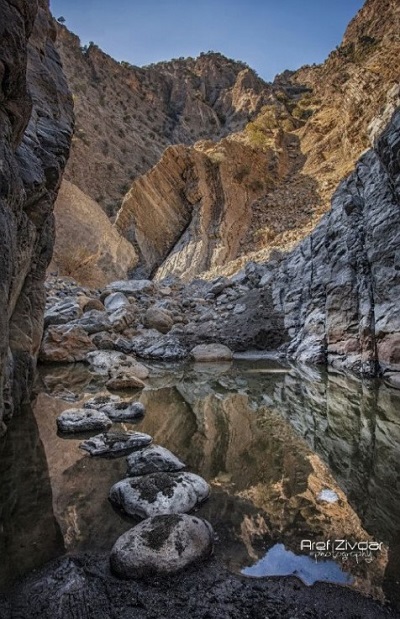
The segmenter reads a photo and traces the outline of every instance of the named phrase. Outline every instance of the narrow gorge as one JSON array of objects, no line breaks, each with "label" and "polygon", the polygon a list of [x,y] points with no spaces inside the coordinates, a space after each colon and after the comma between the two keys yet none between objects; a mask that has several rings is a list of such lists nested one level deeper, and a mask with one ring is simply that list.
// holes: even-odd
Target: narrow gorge
[{"label": "narrow gorge", "polygon": [[[268,83],[245,63],[212,51],[142,66],[115,60],[92,41],[84,45],[46,0],[0,0],[0,380],[0,586],[0,619],[144,618],[219,619],[399,617],[400,417],[400,89],[398,63],[400,48],[400,5],[395,0],[366,0],[325,62],[284,71]],[[319,552],[315,545],[339,540],[358,552]]]}]

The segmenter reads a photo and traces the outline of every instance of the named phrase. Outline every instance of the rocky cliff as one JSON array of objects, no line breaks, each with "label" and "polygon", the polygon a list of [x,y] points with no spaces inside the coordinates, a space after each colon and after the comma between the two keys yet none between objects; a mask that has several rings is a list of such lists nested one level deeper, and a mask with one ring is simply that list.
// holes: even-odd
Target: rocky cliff
[{"label": "rocky cliff", "polygon": [[360,159],[355,170],[339,187],[334,196],[331,209],[314,231],[282,262],[273,276],[272,287],[275,305],[285,317],[285,328],[290,338],[289,354],[302,361],[326,362],[338,367],[346,366],[363,374],[375,374],[378,366],[381,370],[400,370],[400,328],[399,289],[400,187],[400,108],[373,148]]},{"label": "rocky cliff", "polygon": [[55,46],[56,33],[46,0],[12,2],[0,0],[0,187],[0,218],[2,233],[0,250],[0,435],[5,431],[5,424],[16,406],[28,397],[32,374],[41,339],[45,299],[43,284],[47,265],[51,257],[54,234],[53,206],[68,155],[73,126],[73,105]]},{"label": "rocky cliff", "polygon": [[141,68],[124,62],[118,63],[93,44],[82,48],[78,38],[63,26],[58,26],[59,33],[57,44],[74,98],[77,123],[70,160],[66,172],[66,178],[102,206],[109,216],[115,214],[134,179],[146,172],[159,161],[165,149],[172,144],[192,144],[200,139],[217,139],[244,127],[247,122],[257,114],[270,97],[271,88],[243,63],[230,60],[217,53],[202,54],[199,58],[178,59]]},{"label": "rocky cliff", "polygon": [[172,273],[189,281],[199,273],[225,264],[237,256],[248,231],[256,201],[264,194],[267,186],[272,187],[277,184],[287,165],[288,146],[283,138],[281,151],[278,157],[271,149],[268,153],[254,149],[236,136],[224,139],[216,144],[210,141],[198,142],[195,147],[188,148],[181,145],[168,148],[159,163],[151,170],[136,181],[124,201],[116,219],[115,226],[138,250],[140,263],[140,272],[146,276],[154,275],[158,280]]},{"label": "rocky cliff", "polygon": [[[304,67],[296,72],[285,72],[270,85],[270,96],[258,115],[241,131],[234,133],[212,148],[224,162],[222,167],[233,172],[219,175],[219,183],[210,182],[206,192],[202,191],[199,176],[207,176],[207,160],[203,158],[200,171],[197,150],[207,150],[200,143],[180,151],[185,166],[175,167],[173,153],[167,151],[151,173],[135,181],[118,214],[117,227],[129,240],[134,239],[140,250],[142,231],[150,219],[158,219],[160,210],[165,208],[165,218],[160,220],[157,234],[164,237],[163,252],[157,254],[157,260],[165,260],[157,276],[169,274],[183,276],[187,279],[207,270],[212,277],[221,273],[232,274],[250,259],[261,261],[267,259],[272,249],[289,250],[311,232],[321,217],[329,208],[331,198],[338,184],[353,168],[357,159],[391,116],[382,114],[386,108],[393,110],[400,103],[397,61],[400,48],[399,33],[400,6],[388,0],[368,0],[363,9],[349,25],[342,43],[321,66]],[[185,187],[174,199],[174,209],[186,214],[177,220],[168,218],[165,203],[168,199],[161,177],[170,185]],[[209,225],[199,225],[198,220],[206,222],[209,203],[217,214],[219,239],[215,241],[214,220],[209,219]],[[229,219],[235,217],[239,220],[235,230],[236,245],[231,244]],[[190,178],[190,192],[196,186],[196,208],[191,202],[185,189]],[[240,151],[227,147],[232,140],[246,146]],[[148,195],[158,198],[149,201]],[[258,190],[249,192],[249,186]]]},{"label": "rocky cliff", "polygon": [[54,210],[57,232],[55,242],[53,256],[49,271],[69,276],[73,275],[78,281],[90,286],[102,286],[116,279],[125,279],[138,262],[138,257],[132,245],[119,234],[99,205],[70,182],[63,180]]}]

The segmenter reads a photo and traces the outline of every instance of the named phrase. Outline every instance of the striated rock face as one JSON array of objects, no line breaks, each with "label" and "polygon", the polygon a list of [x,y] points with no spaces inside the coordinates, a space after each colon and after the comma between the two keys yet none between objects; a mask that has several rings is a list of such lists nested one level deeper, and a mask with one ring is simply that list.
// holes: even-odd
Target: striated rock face
[{"label": "striated rock face", "polygon": [[302,361],[327,362],[337,367],[346,367],[363,374],[373,375],[378,370],[400,370],[400,311],[398,302],[400,289],[399,271],[400,211],[400,108],[373,149],[367,152],[359,161],[354,172],[340,185],[333,199],[332,208],[310,236],[280,264],[273,278],[272,288],[275,306],[284,316],[285,328],[291,340],[288,349],[289,355]]},{"label": "striated rock face", "polygon": [[248,232],[256,200],[262,196],[267,185],[273,186],[281,176],[287,151],[283,143],[280,156],[255,150],[237,136],[217,143],[200,142],[194,147],[176,146],[168,148],[157,166],[136,181],[125,198],[116,220],[116,227],[137,249],[140,260],[138,273],[147,276],[154,275],[157,280],[172,273],[186,280],[193,278],[200,272],[219,267],[236,257]]},{"label": "striated rock face", "polygon": [[51,270],[56,269],[60,275],[73,275],[78,282],[87,286],[103,286],[114,280],[126,278],[130,270],[137,265],[138,259],[135,251],[131,244],[126,241],[111,224],[109,220],[98,204],[74,185],[67,181],[63,181],[55,206],[56,237]]},{"label": "striated rock face", "polygon": [[68,156],[73,124],[73,105],[54,45],[56,34],[46,0],[11,2],[0,0],[0,188],[0,225],[2,232],[0,243],[0,435],[5,429],[5,423],[10,417],[15,406],[27,398],[36,356],[40,345],[45,300],[43,284],[46,268],[51,256],[54,235],[53,206]]}]

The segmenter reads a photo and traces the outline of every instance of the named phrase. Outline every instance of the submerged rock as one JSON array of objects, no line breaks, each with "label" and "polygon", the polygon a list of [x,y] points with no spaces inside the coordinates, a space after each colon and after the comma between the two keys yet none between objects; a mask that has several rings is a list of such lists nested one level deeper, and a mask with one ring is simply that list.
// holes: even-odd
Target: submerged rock
[{"label": "submerged rock", "polygon": [[177,458],[174,454],[164,447],[157,445],[152,445],[137,452],[131,454],[127,459],[128,466],[127,473],[128,476],[138,476],[158,472],[174,472],[179,471],[185,468],[185,464]]},{"label": "submerged rock", "polygon": [[200,561],[211,555],[213,548],[214,533],[210,524],[205,520],[192,516],[181,514],[175,515],[161,515],[147,519],[121,536],[116,542],[111,552],[110,559],[111,568],[115,574],[123,578],[136,578],[151,574],[168,574],[176,572],[195,562]]},{"label": "submerged rock", "polygon": [[192,473],[166,473],[160,472],[137,477],[124,479],[113,486],[110,491],[109,499],[130,516],[136,516],[144,518],[164,514],[174,514],[188,512],[209,497],[210,487],[205,480],[199,476]]},{"label": "submerged rock", "polygon": [[199,345],[192,349],[191,354],[195,361],[204,362],[221,361],[225,361],[232,360],[233,354],[231,350],[227,346],[220,344],[205,344]]},{"label": "submerged rock", "polygon": [[98,435],[81,443],[80,448],[88,452],[92,456],[98,456],[119,457],[127,454],[134,450],[148,446],[152,441],[152,437],[146,434],[137,432],[129,432],[123,433],[112,432]]},{"label": "submerged rock", "polygon": [[111,427],[112,423],[108,416],[104,412],[85,408],[87,409],[69,409],[63,412],[57,419],[57,426],[59,431],[63,433],[74,433],[105,430]]}]

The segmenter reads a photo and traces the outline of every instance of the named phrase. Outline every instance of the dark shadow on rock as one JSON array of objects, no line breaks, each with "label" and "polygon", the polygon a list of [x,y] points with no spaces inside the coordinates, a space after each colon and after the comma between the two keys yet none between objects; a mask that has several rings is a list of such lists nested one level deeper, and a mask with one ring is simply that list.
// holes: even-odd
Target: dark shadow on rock
[{"label": "dark shadow on rock", "polygon": [[27,406],[14,416],[5,438],[0,442],[0,519],[1,523],[0,534],[0,589],[7,588],[14,580],[64,552],[63,539],[53,511],[52,496],[49,473],[44,448],[39,436],[38,429],[31,407]]}]

